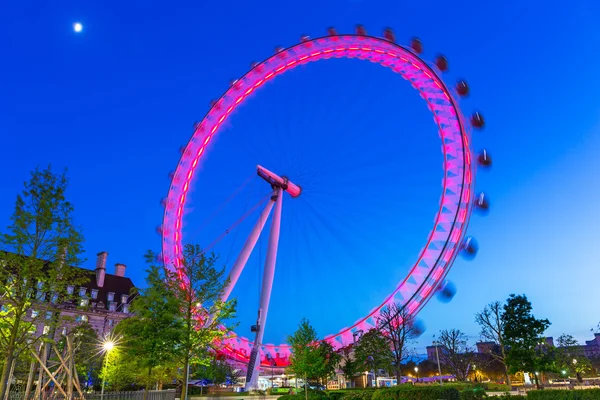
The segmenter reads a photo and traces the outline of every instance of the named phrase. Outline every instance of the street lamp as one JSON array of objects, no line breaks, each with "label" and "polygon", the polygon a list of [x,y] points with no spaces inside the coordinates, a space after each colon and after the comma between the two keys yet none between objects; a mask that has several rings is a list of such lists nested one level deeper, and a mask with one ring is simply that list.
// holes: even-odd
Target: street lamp
[{"label": "street lamp", "polygon": [[105,352],[104,361],[104,370],[102,383],[101,392],[101,400],[103,399],[104,393],[106,376],[106,372],[108,357],[109,353],[114,349],[115,345],[115,344],[112,340],[108,340],[104,342],[103,341],[102,347]]},{"label": "street lamp", "polygon": [[417,384],[419,381],[419,375],[418,373],[419,369],[420,368],[416,367],[414,369],[417,376]]},{"label": "street lamp", "polygon": [[442,376],[440,363],[438,349],[438,343],[436,339],[435,341],[435,334],[433,337],[434,340],[433,343],[435,347],[437,361],[439,377],[440,386],[442,386],[443,385],[442,380]]}]

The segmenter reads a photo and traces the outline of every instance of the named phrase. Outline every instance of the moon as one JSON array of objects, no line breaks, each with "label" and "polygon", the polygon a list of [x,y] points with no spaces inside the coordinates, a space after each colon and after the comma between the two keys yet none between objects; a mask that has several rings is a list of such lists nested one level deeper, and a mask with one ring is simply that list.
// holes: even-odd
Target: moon
[{"label": "moon", "polygon": [[77,22],[73,24],[73,30],[78,33],[82,31],[83,27],[81,23]]}]

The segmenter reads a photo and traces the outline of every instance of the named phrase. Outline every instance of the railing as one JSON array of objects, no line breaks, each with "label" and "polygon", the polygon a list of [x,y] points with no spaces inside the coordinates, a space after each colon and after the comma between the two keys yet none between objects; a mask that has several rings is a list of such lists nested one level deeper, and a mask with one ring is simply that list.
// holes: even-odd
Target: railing
[{"label": "railing", "polygon": [[[84,400],[144,400],[145,391],[110,392],[106,392],[102,395],[100,392],[88,393],[84,393]],[[175,400],[175,389],[169,390],[154,390],[148,391],[146,400]],[[37,400],[33,394],[29,395],[29,399],[25,399],[24,393],[14,392],[10,392],[8,396],[8,400]],[[42,398],[45,400],[66,400],[66,398],[59,393],[54,393],[51,395],[47,395]],[[71,400],[82,400],[76,393]]]}]

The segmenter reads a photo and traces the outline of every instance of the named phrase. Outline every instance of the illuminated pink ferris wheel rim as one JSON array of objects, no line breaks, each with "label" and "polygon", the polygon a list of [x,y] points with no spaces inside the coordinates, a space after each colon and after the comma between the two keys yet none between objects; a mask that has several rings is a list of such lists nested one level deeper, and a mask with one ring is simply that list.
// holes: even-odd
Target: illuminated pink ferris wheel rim
[{"label": "illuminated pink ferris wheel rim", "polygon": [[[228,116],[252,94],[268,81],[300,65],[329,58],[356,58],[378,63],[396,72],[409,81],[427,103],[437,125],[442,142],[444,176],[442,184],[442,194],[433,229],[409,274],[383,302],[362,319],[334,334],[327,336],[323,339],[339,349],[352,343],[355,332],[367,330],[376,326],[375,316],[385,305],[393,302],[405,305],[410,314],[415,315],[432,296],[448,272],[462,245],[473,204],[472,156],[469,133],[455,99],[436,71],[410,50],[386,39],[363,35],[335,35],[309,40],[280,51],[264,61],[253,66],[251,70],[231,85],[196,127],[195,132],[185,148],[173,177],[166,203],[162,231],[163,260],[165,265],[179,269],[182,253],[182,224],[187,193],[202,156]],[[241,361],[247,360],[252,347],[251,341],[234,333],[223,339],[222,348],[231,356]],[[288,344],[266,344],[261,347],[261,352],[279,365],[285,365],[289,352]]]}]

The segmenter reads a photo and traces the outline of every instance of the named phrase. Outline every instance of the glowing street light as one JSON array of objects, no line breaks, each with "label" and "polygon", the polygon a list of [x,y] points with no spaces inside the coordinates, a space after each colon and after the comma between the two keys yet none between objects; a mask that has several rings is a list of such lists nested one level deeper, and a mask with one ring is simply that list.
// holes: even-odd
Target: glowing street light
[{"label": "glowing street light", "polygon": [[78,33],[82,31],[83,27],[81,23],[79,22],[77,22],[73,24],[73,30]]},{"label": "glowing street light", "polygon": [[114,342],[109,340],[109,341],[104,342],[102,346],[103,348],[106,352],[110,352],[114,347]]},{"label": "glowing street light", "polygon": [[419,382],[419,375],[418,373],[419,369],[420,368],[416,367],[414,369],[417,376],[417,382]]}]

